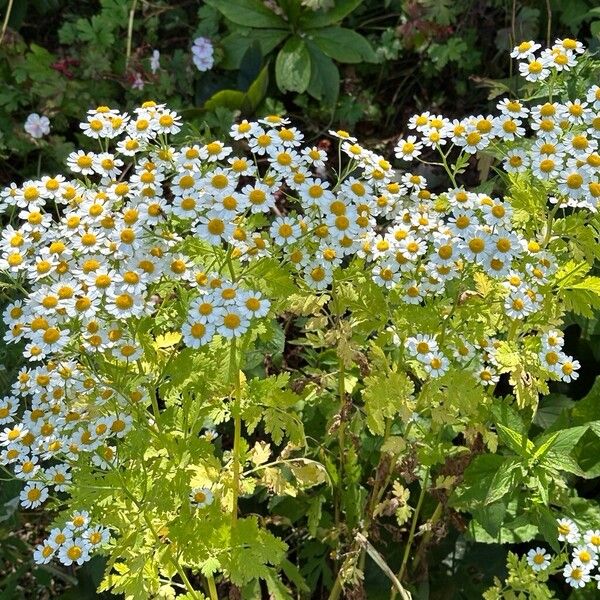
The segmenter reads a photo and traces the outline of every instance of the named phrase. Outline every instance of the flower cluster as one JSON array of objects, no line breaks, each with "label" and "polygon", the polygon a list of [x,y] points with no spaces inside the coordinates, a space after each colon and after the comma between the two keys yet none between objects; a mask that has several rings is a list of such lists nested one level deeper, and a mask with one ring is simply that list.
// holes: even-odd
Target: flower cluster
[{"label": "flower cluster", "polygon": [[537,56],[536,52],[541,49],[541,45],[532,41],[524,41],[513,49],[511,57],[521,61],[518,66],[520,74],[529,81],[533,82],[542,81],[561,71],[568,71],[576,65],[578,55],[584,52],[583,43],[569,38],[556,40],[553,46],[545,49]]},{"label": "flower cluster", "polygon": [[[505,171],[509,173],[525,173],[542,183],[557,182],[556,194],[549,200],[562,207],[585,208],[595,211],[600,197],[600,155],[597,150],[600,137],[600,87],[594,85],[588,90],[585,99],[576,99],[562,103],[553,101],[527,106],[521,100],[504,98],[497,105],[500,115],[474,116],[458,121],[425,112],[412,118],[409,124],[419,135],[400,140],[396,148],[396,155],[405,160],[417,159],[426,147],[441,151],[453,144],[469,155],[486,148],[493,152],[503,151]],[[579,53],[582,43],[559,39],[558,46],[575,44]],[[556,46],[546,52],[553,53]],[[536,43],[532,48],[540,47]]]},{"label": "flower cluster", "polygon": [[74,513],[63,528],[55,528],[50,531],[46,540],[37,546],[33,556],[36,563],[45,564],[57,557],[61,563],[67,566],[74,564],[80,565],[89,560],[91,552],[107,544],[110,540],[110,533],[108,529],[101,526],[92,525],[87,511]]},{"label": "flower cluster", "polygon": [[[598,566],[600,549],[600,530],[588,530],[582,533],[574,522],[567,518],[557,519],[557,528],[558,540],[563,542],[570,558],[561,570],[567,583],[574,588],[583,588],[592,580],[596,581],[598,589],[600,589],[600,573],[594,575],[593,570]],[[527,555],[527,562],[535,572],[547,569],[551,563],[551,556],[544,548],[538,547],[529,551]]]},{"label": "flower cluster", "polygon": [[[361,265],[372,282],[407,306],[418,306],[442,299],[457,282],[469,289],[484,278],[498,285],[503,310],[493,335],[467,340],[461,331],[395,333],[397,342],[423,379],[441,377],[453,366],[487,387],[499,381],[497,349],[514,324],[527,330],[527,319],[542,311],[557,262],[544,239],[530,239],[514,222],[510,202],[465,189],[456,182],[457,169],[448,171],[453,185],[443,193],[433,193],[422,175],[398,172],[386,158],[365,148],[345,130],[329,132],[338,142],[340,161],[337,170],[326,168],[330,157],[321,147],[304,144],[304,135],[285,118],[273,114],[255,122],[244,120],[232,126],[229,144],[218,140],[174,146],[168,140],[183,129],[181,117],[165,106],[150,101],[128,114],[102,106],[88,112],[81,131],[100,146],[100,152],[79,150],[68,155],[67,166],[76,179],[58,175],[11,185],[0,194],[3,209],[11,214],[11,223],[1,231],[0,268],[26,292],[24,299],[11,303],[4,312],[7,343],[23,342],[28,366],[21,370],[9,396],[0,400],[0,464],[10,465],[27,484],[22,496],[23,506],[38,507],[52,490],[67,493],[83,455],[99,470],[112,469],[119,461],[117,441],[132,427],[133,411],[146,416],[156,389],[144,367],[145,353],[165,320],[180,333],[182,344],[196,350],[224,340],[237,340],[273,311],[272,300],[253,278],[253,271],[263,258],[274,260],[303,288],[316,295],[328,289],[351,261]],[[440,152],[445,167],[451,150],[463,157],[490,146],[508,154],[506,170],[521,168],[544,181],[558,180],[551,193],[557,206],[596,208],[600,159],[598,153],[600,90],[592,87],[586,101],[528,107],[516,100],[502,100],[499,117],[470,117],[460,122],[425,113],[410,121],[419,134],[398,143],[397,155],[403,159],[418,158],[426,147]],[[579,364],[562,351],[562,334],[534,325],[530,334],[538,349],[537,364],[551,379],[576,379]],[[92,546],[62,532],[73,550],[48,542],[41,551],[44,558],[57,550],[76,562],[84,560]],[[210,490],[193,488],[189,500],[201,507],[213,501]],[[109,367],[133,367],[136,376],[115,383]],[[521,122],[528,114],[535,136],[527,139]],[[548,159],[556,166],[544,175]]]}]

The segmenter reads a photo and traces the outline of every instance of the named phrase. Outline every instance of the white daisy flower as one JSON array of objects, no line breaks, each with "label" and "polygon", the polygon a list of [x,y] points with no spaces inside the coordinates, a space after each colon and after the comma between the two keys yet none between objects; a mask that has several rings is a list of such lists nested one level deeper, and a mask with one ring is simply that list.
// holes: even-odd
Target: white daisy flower
[{"label": "white daisy flower", "polygon": [[545,549],[540,547],[534,549],[530,549],[527,555],[527,561],[531,568],[535,571],[541,571],[547,569],[550,563],[551,555],[547,553]]},{"label": "white daisy flower", "polygon": [[579,542],[580,538],[579,530],[577,526],[571,519],[565,518],[557,519],[557,525],[558,541],[565,541],[571,544],[575,544]]},{"label": "white daisy flower", "polygon": [[563,575],[567,583],[574,588],[583,588],[591,580],[591,576],[588,570],[578,564],[566,564],[563,570]]},{"label": "white daisy flower", "polygon": [[48,488],[41,483],[37,482],[29,482],[20,493],[20,497],[21,505],[26,508],[35,509],[45,502],[48,497]]},{"label": "white daisy flower", "polygon": [[203,508],[211,504],[214,498],[211,490],[205,487],[196,487],[191,490],[190,495],[190,503],[197,508]]}]

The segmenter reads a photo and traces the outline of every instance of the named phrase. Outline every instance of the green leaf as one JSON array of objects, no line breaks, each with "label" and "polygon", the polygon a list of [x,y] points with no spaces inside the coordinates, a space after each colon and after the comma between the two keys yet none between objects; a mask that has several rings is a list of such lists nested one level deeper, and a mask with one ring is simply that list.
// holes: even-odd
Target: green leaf
[{"label": "green leaf", "polygon": [[240,110],[243,104],[245,97],[244,92],[237,90],[221,90],[215,94],[204,103],[204,109],[213,111],[218,107],[224,107],[233,110]]},{"label": "green leaf", "polygon": [[276,571],[269,569],[268,570],[264,577],[266,582],[269,593],[269,598],[272,600],[293,600],[293,597],[288,589],[281,580]]},{"label": "green leaf", "polygon": [[600,445],[599,432],[597,427],[590,427],[589,431],[584,435],[578,444],[574,454],[574,458],[578,465],[584,472],[583,477],[590,479],[600,476],[600,457],[598,453],[598,448]]},{"label": "green leaf", "polygon": [[246,92],[244,100],[242,104],[243,111],[247,113],[253,113],[261,103],[265,96],[268,88],[269,78],[269,74],[268,63],[262,69],[256,78],[252,83]]},{"label": "green leaf", "polygon": [[505,444],[514,452],[520,456],[525,457],[529,457],[534,449],[534,445],[532,441],[527,438],[527,436],[497,422],[496,426],[499,437],[502,441]]},{"label": "green leaf", "polygon": [[515,488],[519,473],[517,472],[520,467],[520,461],[515,458],[507,458],[496,472],[492,480],[485,499],[485,504],[489,505],[499,501],[511,491]]},{"label": "green leaf", "polygon": [[507,504],[502,501],[497,501],[499,502],[492,503],[481,508],[477,508],[472,510],[473,517],[485,530],[491,537],[497,537],[499,531],[504,521],[507,509]]},{"label": "green leaf", "polygon": [[534,423],[544,429],[551,427],[564,409],[573,408],[574,402],[564,394],[550,394],[542,399],[534,418]]},{"label": "green leaf", "polygon": [[277,259],[271,258],[261,258],[256,262],[251,274],[253,287],[267,294],[271,299],[286,298],[290,295],[298,291],[290,274],[289,267],[281,265]]},{"label": "green leaf", "polygon": [[221,46],[224,51],[224,55],[223,60],[219,63],[219,67],[226,69],[239,69],[243,56],[251,45],[257,41],[263,56],[266,56],[286,38],[290,35],[290,30],[274,29],[239,29],[224,37],[221,41]]},{"label": "green leaf", "polygon": [[451,498],[451,505],[471,511],[474,505],[483,504],[497,472],[501,467],[504,462],[504,457],[494,454],[482,454],[474,458],[465,471],[463,481],[455,491]]},{"label": "green leaf", "polygon": [[492,413],[494,416],[496,422],[509,428],[522,435],[526,435],[527,429],[520,414],[510,405],[508,400],[504,399],[501,403],[495,403],[492,407]]},{"label": "green leaf", "polygon": [[287,559],[284,559],[281,563],[281,569],[285,574],[288,579],[292,582],[299,591],[305,593],[309,593],[310,589],[306,583],[298,567],[291,562]]},{"label": "green leaf", "polygon": [[403,410],[412,395],[414,387],[410,379],[404,373],[390,372],[389,374],[381,373],[367,377],[364,381],[363,399],[365,404],[366,422],[369,429],[374,435],[383,435],[385,430],[385,418],[392,418]]},{"label": "green leaf", "polygon": [[580,467],[575,459],[568,455],[558,453],[549,451],[541,465],[548,470],[562,471],[582,477],[587,478],[586,474]]},{"label": "green leaf", "polygon": [[311,61],[309,52],[303,40],[299,36],[295,36],[288,39],[285,45],[279,52],[276,61],[275,69],[277,85],[281,91],[294,91],[300,93],[305,92],[310,82],[311,72]]},{"label": "green leaf", "polygon": [[319,28],[328,26],[339,22],[363,3],[363,0],[336,0],[335,6],[328,10],[324,9],[317,11],[307,11],[300,19],[300,25],[306,29]]},{"label": "green leaf", "polygon": [[571,310],[576,313],[591,319],[594,315],[594,309],[600,309],[600,277],[590,276],[577,283],[566,286],[562,289],[562,294],[566,308]]},{"label": "green leaf", "polygon": [[[533,540],[539,532],[537,526],[531,522],[532,519],[529,513],[524,512],[519,506],[517,499],[513,499],[507,506],[501,524],[493,538],[475,519],[479,519],[480,514],[480,510],[474,510],[472,513],[475,518],[469,525],[469,533],[475,541],[479,542],[496,544],[500,541],[505,544],[508,543],[521,543]],[[502,508],[495,505],[489,505],[499,512]]]},{"label": "green leaf", "polygon": [[565,508],[564,516],[567,516],[573,519],[581,529],[597,529],[600,521],[600,504],[597,500],[584,498],[572,497],[569,501],[568,507]]},{"label": "green leaf", "polygon": [[320,495],[311,499],[309,506],[306,512],[308,529],[309,533],[312,537],[316,537],[318,528],[322,514],[322,506],[326,499]]},{"label": "green leaf", "polygon": [[593,309],[600,308],[600,277],[591,276],[585,277],[591,267],[587,262],[581,262],[569,261],[558,270],[554,277],[555,283],[559,296],[563,299],[566,309],[588,318],[593,318]]},{"label": "green leaf", "polygon": [[594,384],[586,396],[575,402],[571,409],[563,411],[552,426],[552,430],[562,430],[577,426],[584,425],[596,421],[600,413],[600,376],[595,380]]},{"label": "green leaf", "polygon": [[432,43],[427,51],[431,61],[439,72],[451,62],[464,63],[475,58],[477,51],[472,48],[465,40],[458,36],[444,40],[442,44]]},{"label": "green leaf", "polygon": [[537,526],[540,533],[555,552],[559,552],[560,550],[557,538],[557,531],[556,518],[553,512],[548,508],[539,504],[534,508],[533,520]]},{"label": "green leaf", "polygon": [[285,334],[281,326],[277,320],[273,319],[265,323],[266,332],[260,334],[256,340],[245,353],[244,358],[244,372],[250,372],[254,375],[260,375],[264,374],[264,363],[266,356],[276,364],[280,364],[285,344]]},{"label": "green leaf", "polygon": [[319,48],[329,57],[339,62],[348,63],[375,62],[376,58],[375,54],[369,42],[361,35],[350,29],[339,27],[329,27],[309,32],[310,37]]},{"label": "green leaf", "polygon": [[544,434],[536,439],[536,453],[543,457],[542,449],[546,447],[546,452],[550,447],[554,452],[568,454],[574,449],[581,437],[585,434],[590,426],[587,424],[566,429],[561,431]]},{"label": "green leaf", "polygon": [[306,489],[327,482],[331,483],[325,467],[316,461],[305,458],[299,458],[290,460],[285,463],[289,468],[302,489]]},{"label": "green leaf", "polygon": [[259,0],[206,0],[206,4],[216,9],[228,19],[235,23],[246,27],[287,29],[288,25],[284,20],[267,7]]},{"label": "green leaf", "polygon": [[256,578],[266,579],[271,571],[267,565],[277,566],[285,557],[287,546],[284,542],[266,530],[261,528],[256,517],[250,517],[238,520],[236,527],[232,529],[229,545],[230,555],[227,565],[223,559],[223,566],[228,570],[231,581],[238,586],[243,585]]},{"label": "green leaf", "polygon": [[311,41],[307,41],[307,47],[309,51],[311,62],[311,77],[307,90],[309,94],[319,100],[323,100],[329,107],[335,107],[339,93],[340,76],[338,68],[331,59],[327,56]]},{"label": "green leaf", "polygon": [[250,412],[243,415],[249,432],[253,432],[259,422],[263,419],[265,431],[270,434],[276,445],[281,443],[285,434],[292,443],[299,446],[305,443],[302,421],[293,407],[302,399],[287,387],[289,380],[289,373],[286,373],[262,379],[255,378],[248,380],[248,395],[251,400]]},{"label": "green leaf", "polygon": [[536,488],[542,501],[545,506],[549,506],[549,491],[550,483],[547,474],[541,467],[537,467],[533,472],[532,478]]},{"label": "green leaf", "polygon": [[544,440],[536,444],[535,449],[533,456],[533,460],[537,460],[543,458],[550,450],[555,443],[559,435],[559,432],[555,432],[548,437]]}]

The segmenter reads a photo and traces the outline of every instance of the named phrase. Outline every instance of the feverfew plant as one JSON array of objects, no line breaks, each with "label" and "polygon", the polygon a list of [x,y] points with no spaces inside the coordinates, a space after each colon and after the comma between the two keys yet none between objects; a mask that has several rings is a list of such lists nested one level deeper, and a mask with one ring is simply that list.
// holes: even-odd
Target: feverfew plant
[{"label": "feverfew plant", "polygon": [[[260,595],[260,579],[272,594],[293,585],[302,594],[313,593],[321,576],[333,600],[346,587],[360,587],[367,552],[390,578],[394,594],[403,594],[440,525],[460,511],[491,535],[516,517],[531,521],[543,535],[553,505],[568,504],[563,473],[584,473],[571,453],[586,427],[528,435],[540,394],[548,393],[548,382],[576,380],[581,364],[565,351],[561,329],[567,310],[587,314],[600,304],[599,278],[587,275],[598,252],[592,235],[600,192],[600,90],[596,85],[569,99],[569,69],[594,67],[577,42],[560,40],[542,55],[536,81],[535,45],[517,47],[531,79],[532,100],[507,98],[498,103],[498,114],[454,120],[426,112],[409,120],[414,134],[398,142],[395,156],[443,168],[450,186],[435,193],[422,174],[401,171],[344,130],[329,132],[338,145],[332,154],[311,143],[284,117],[274,115],[233,125],[228,142],[184,137],[182,117],[164,105],[148,101],[128,115],[104,106],[89,111],[81,129],[97,150],[78,150],[67,158],[69,173],[9,186],[0,196],[8,224],[2,230],[0,268],[21,297],[5,309],[6,342],[21,344],[27,364],[0,405],[0,461],[24,481],[21,505],[60,509],[52,530],[34,554],[38,562],[84,563],[95,552],[111,557],[100,589],[142,598],[184,590],[187,598],[218,597],[217,583],[238,586],[248,598]],[[404,545],[399,565],[387,566],[373,534],[378,522],[393,515]],[[471,190],[462,181],[472,156],[484,154],[497,162],[498,180]],[[305,543],[325,547],[332,561],[308,585]],[[541,569],[548,559],[539,547],[528,561]],[[426,518],[425,495],[439,500]]]},{"label": "feverfew plant", "polygon": [[[509,597],[516,592],[527,592],[534,598],[556,598],[547,585],[550,576],[560,574],[569,587],[577,589],[588,587],[600,590],[600,575],[596,571],[598,564],[598,553],[600,549],[600,530],[592,529],[581,532],[575,522],[568,518],[559,518],[557,522],[557,540],[562,543],[559,553],[553,556],[544,548],[539,547],[530,549],[526,556],[520,559],[514,554],[510,554],[508,560],[509,575],[504,584],[496,579],[495,586],[486,591],[484,595],[485,600],[496,600]],[[528,572],[527,566],[532,572]]]}]

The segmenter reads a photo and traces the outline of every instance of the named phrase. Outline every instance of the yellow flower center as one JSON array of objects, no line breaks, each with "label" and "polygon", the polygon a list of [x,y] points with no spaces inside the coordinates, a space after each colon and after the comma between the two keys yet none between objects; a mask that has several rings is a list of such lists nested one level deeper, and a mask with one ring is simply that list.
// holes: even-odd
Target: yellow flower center
[{"label": "yellow flower center", "polygon": [[312,269],[310,274],[312,279],[317,282],[323,281],[325,277],[326,273],[324,269],[321,267],[316,267]]},{"label": "yellow flower center", "polygon": [[531,62],[530,62],[528,66],[529,72],[534,74],[538,74],[542,71],[543,67],[542,63],[539,61],[535,60]]},{"label": "yellow flower center", "polygon": [[223,319],[224,326],[230,329],[235,329],[240,326],[241,321],[240,317],[234,313],[227,313]]},{"label": "yellow flower center", "polygon": [[285,223],[278,228],[278,234],[283,237],[288,237],[292,235],[293,233],[293,229],[289,224]]},{"label": "yellow flower center", "polygon": [[188,189],[192,187],[193,187],[195,181],[193,176],[189,175],[183,175],[179,180],[178,184],[180,188],[184,189]]},{"label": "yellow flower center", "polygon": [[451,245],[441,245],[438,250],[438,254],[441,258],[446,260],[450,258],[453,254],[453,250]]},{"label": "yellow flower center", "polygon": [[469,146],[476,146],[481,140],[481,135],[477,132],[475,131],[470,133],[466,136],[466,140]]},{"label": "yellow flower center", "polygon": [[57,342],[60,338],[60,331],[56,328],[51,327],[46,330],[43,335],[43,339],[45,343],[51,344]]},{"label": "yellow flower center", "polygon": [[115,299],[115,304],[119,309],[124,310],[130,309],[134,305],[134,301],[131,295],[127,294],[120,294]]},{"label": "yellow flower center", "polygon": [[478,237],[471,239],[468,244],[469,248],[472,252],[477,254],[481,252],[485,249],[485,241],[481,238]]},{"label": "yellow flower center", "polygon": [[263,203],[266,199],[266,194],[263,190],[257,189],[253,189],[249,194],[249,199],[252,204],[258,205]]},{"label": "yellow flower center", "polygon": [[82,555],[82,550],[80,546],[74,545],[69,548],[66,553],[69,558],[74,561],[78,560]]},{"label": "yellow flower center", "polygon": [[92,159],[91,157],[87,155],[82,155],[84,156],[79,156],[76,161],[77,165],[81,168],[85,168],[86,169],[91,167],[92,163]]},{"label": "yellow flower center", "polygon": [[566,179],[566,183],[569,188],[573,189],[577,189],[581,187],[583,183],[583,177],[578,173],[571,173]]},{"label": "yellow flower center", "polygon": [[511,248],[511,243],[509,239],[505,238],[499,238],[496,244],[497,249],[501,252],[508,252]]},{"label": "yellow flower center", "polygon": [[41,495],[41,490],[38,488],[32,488],[27,492],[27,496],[28,500],[34,502],[40,499]]},{"label": "yellow flower center", "polygon": [[220,235],[224,232],[225,228],[225,224],[221,219],[213,218],[208,221],[207,226],[208,231],[213,235]]}]

